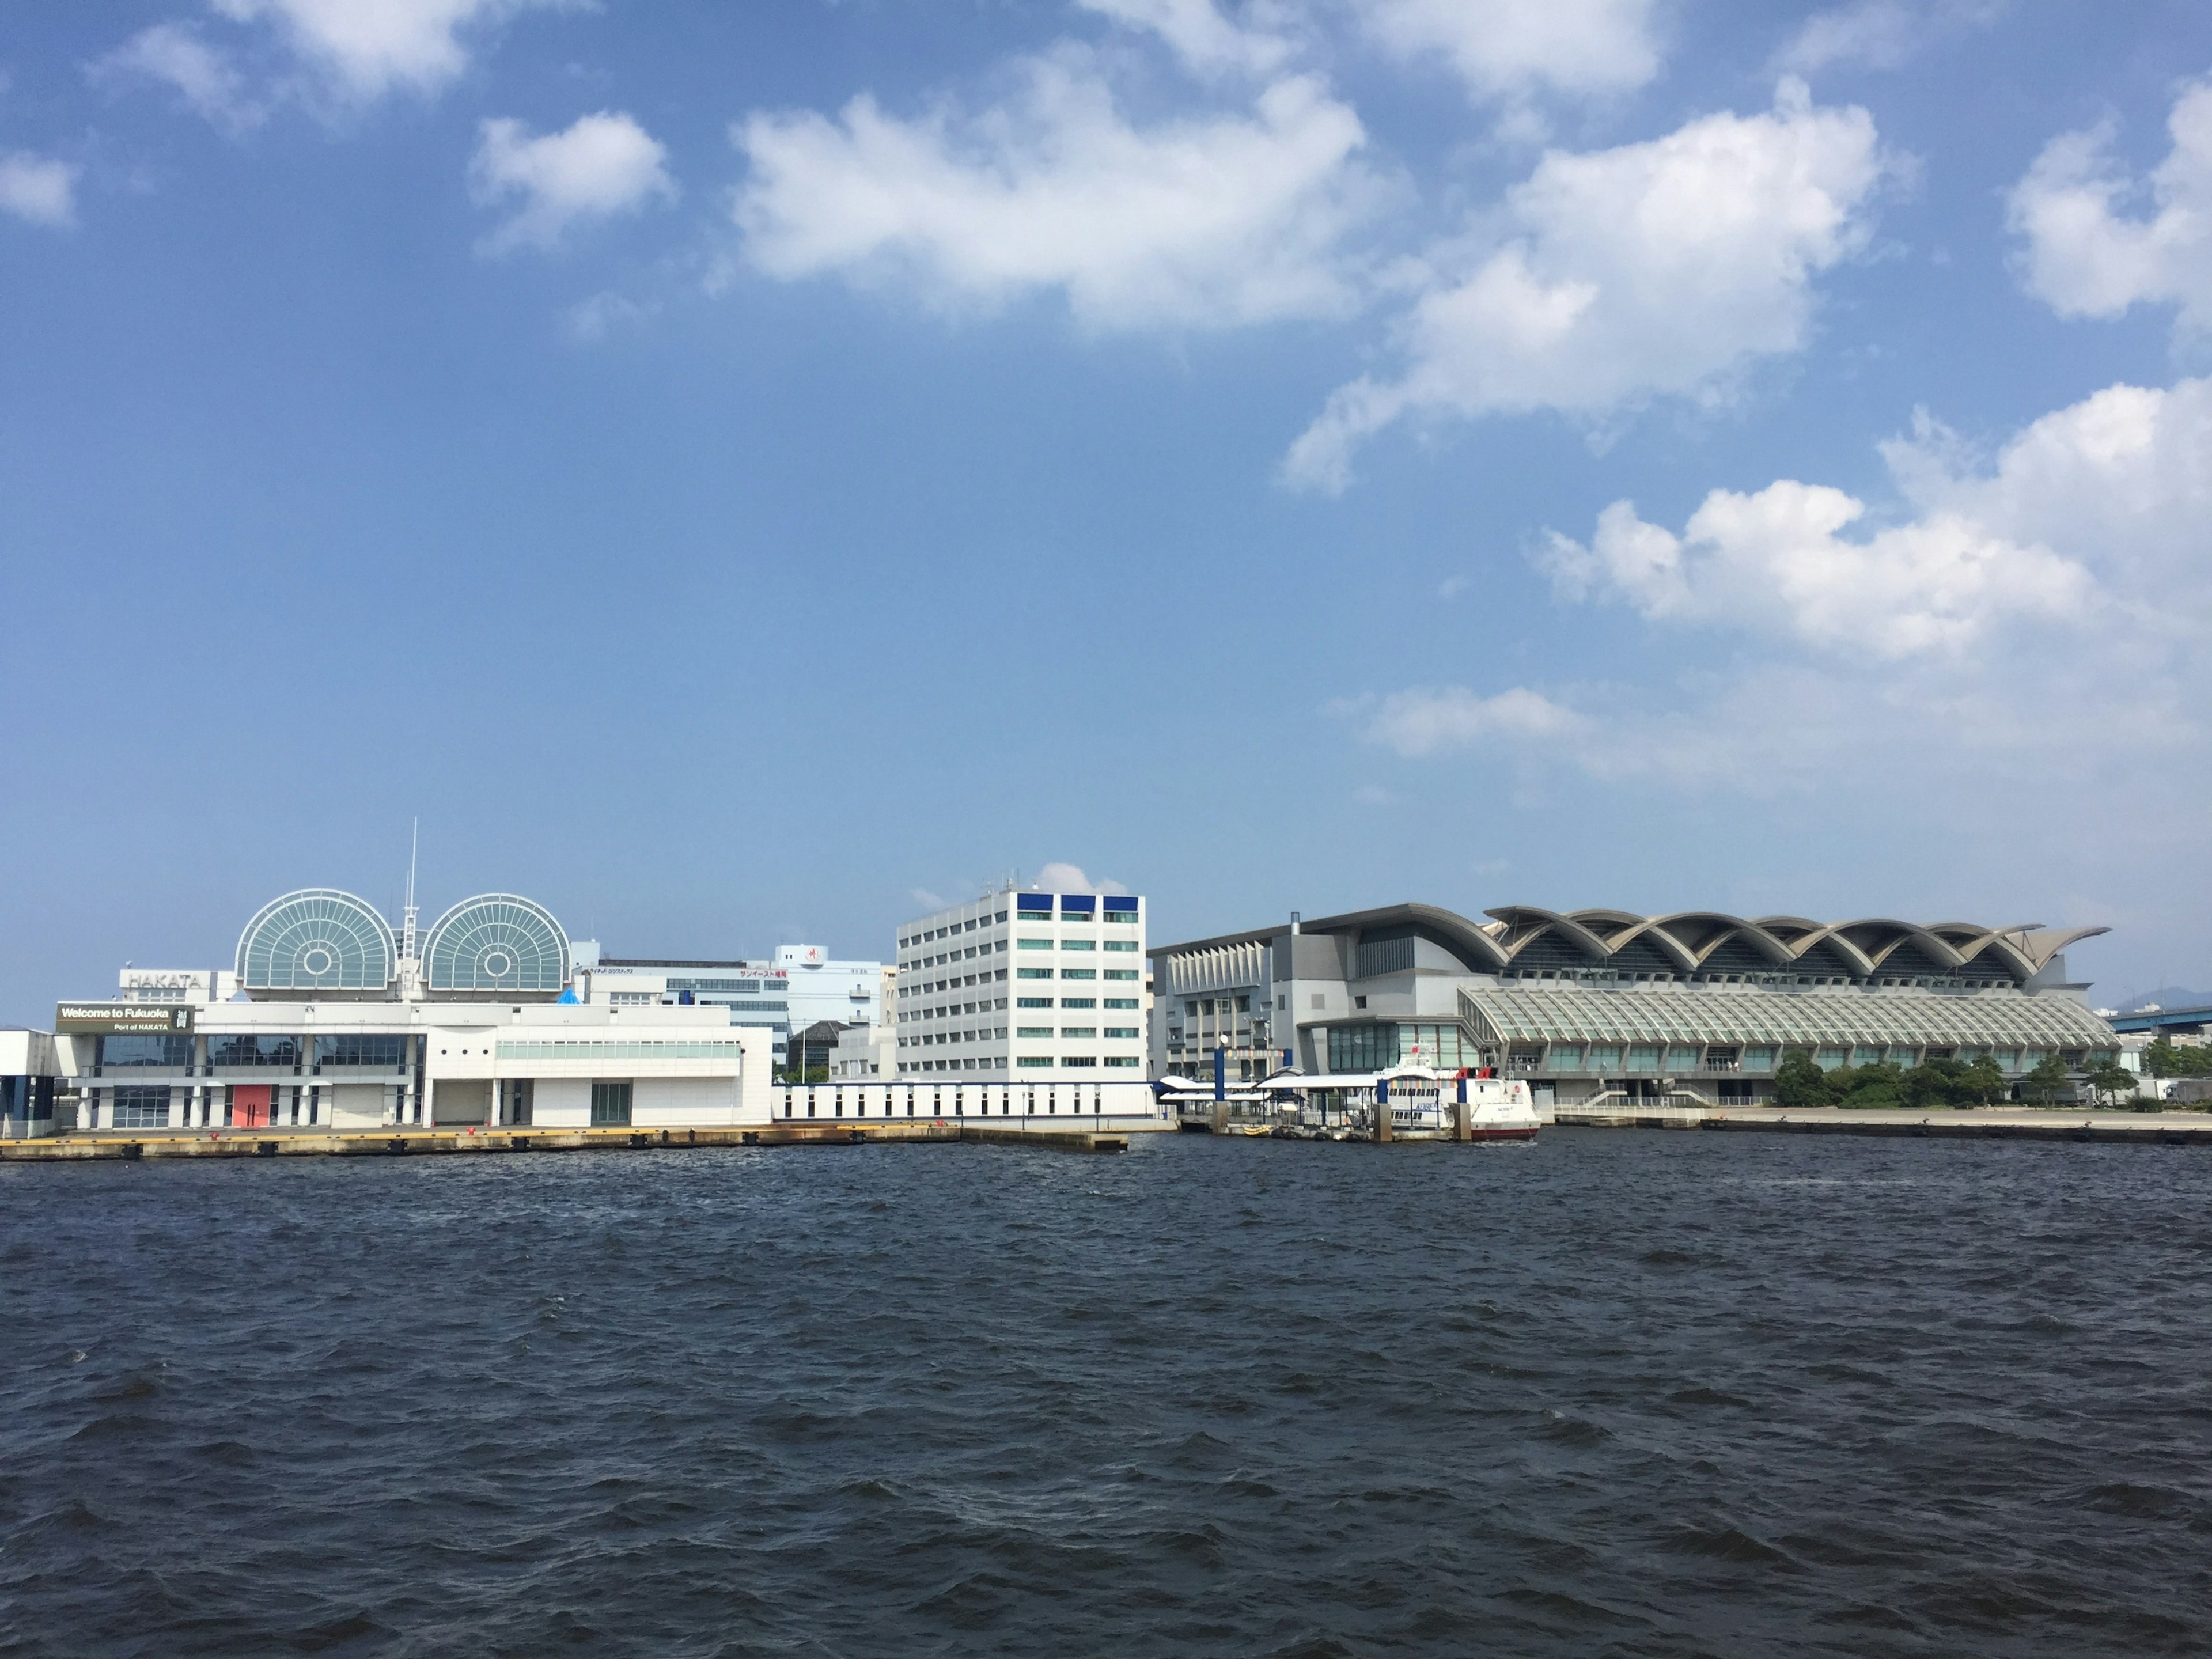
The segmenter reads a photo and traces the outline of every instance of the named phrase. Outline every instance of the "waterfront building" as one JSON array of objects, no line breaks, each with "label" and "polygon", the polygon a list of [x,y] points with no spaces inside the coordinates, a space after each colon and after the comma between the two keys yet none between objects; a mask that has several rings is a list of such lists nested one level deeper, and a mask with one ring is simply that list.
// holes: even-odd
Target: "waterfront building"
[{"label": "waterfront building", "polygon": [[726,1008],[732,1024],[763,1026],[770,1031],[780,1051],[789,1044],[793,1033],[827,1020],[839,1024],[888,1023],[888,969],[878,961],[833,959],[821,945],[781,945],[773,961],[602,957],[588,941],[579,951],[579,997],[628,1006],[698,1005]]},{"label": "waterfront building", "polygon": [[489,893],[460,902],[417,939],[411,910],[399,936],[366,901],[335,889],[288,893],[262,908],[246,925],[235,948],[234,994],[224,1001],[168,998],[62,1003],[56,1028],[58,1069],[79,1091],[81,1128],[221,1132],[477,1125],[677,1127],[765,1122],[771,1115],[773,1036],[762,1027],[732,1027],[725,1006],[582,1001],[567,934],[548,910],[520,896]]},{"label": "waterfront building", "polygon": [[902,1075],[957,1074],[970,1077],[1141,1079],[1145,1076],[1149,993],[1146,981],[1145,905],[1138,896],[1041,893],[1009,885],[913,921],[899,927],[895,1025],[898,1069]]},{"label": "waterfront building", "polygon": [[896,1024],[853,1025],[843,1030],[828,1059],[832,1080],[840,1082],[864,1079],[890,1079],[898,1076],[898,1052]]},{"label": "waterfront building", "polygon": [[21,1028],[0,1028],[0,1139],[43,1137],[54,1133],[56,1082],[58,1066],[55,1041],[51,1033]]},{"label": "waterfront building", "polygon": [[1829,925],[1784,915],[1747,920],[1709,912],[1648,917],[1615,910],[1492,909],[1479,922],[1432,905],[1407,903],[1159,946],[1149,957],[1158,1005],[1151,1052],[1155,1074],[1209,1075],[1218,1049],[1230,1077],[1254,1080],[1281,1071],[1365,1073],[1402,1063],[1528,1079],[1540,1103],[1563,1106],[1687,1094],[1713,1105],[1771,1101],[1774,1072],[1791,1049],[1803,1048],[1822,1066],[1989,1058],[2012,1081],[2054,1055],[2077,1073],[2113,1059],[2121,1044],[2065,972],[2064,946],[2106,931],[1869,920]]}]

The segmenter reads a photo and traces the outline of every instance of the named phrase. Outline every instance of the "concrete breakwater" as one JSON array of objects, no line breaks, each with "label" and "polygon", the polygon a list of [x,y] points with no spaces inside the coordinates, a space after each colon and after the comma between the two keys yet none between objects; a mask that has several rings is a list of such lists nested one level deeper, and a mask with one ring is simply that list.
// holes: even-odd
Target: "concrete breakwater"
[{"label": "concrete breakwater", "polygon": [[490,1155],[540,1152],[608,1152],[723,1146],[857,1146],[880,1143],[970,1142],[1082,1152],[1125,1152],[1129,1139],[1126,1133],[988,1127],[951,1121],[772,1123],[752,1127],[538,1129],[496,1127],[426,1130],[391,1127],[371,1131],[258,1133],[229,1129],[195,1133],[76,1133],[47,1139],[0,1142],[0,1162],[135,1160],[146,1158],[319,1156]]},{"label": "concrete breakwater", "polygon": [[1586,1115],[1561,1112],[1553,1119],[1557,1127],[1653,1127],[1711,1131],[1960,1139],[2006,1139],[2150,1145],[2212,1145],[2212,1112],[2139,1113],[2110,1109],[1990,1108],[1923,1110],[1856,1110],[1826,1108],[1793,1110],[1733,1105],[1706,1109],[1671,1109],[1648,1115]]}]

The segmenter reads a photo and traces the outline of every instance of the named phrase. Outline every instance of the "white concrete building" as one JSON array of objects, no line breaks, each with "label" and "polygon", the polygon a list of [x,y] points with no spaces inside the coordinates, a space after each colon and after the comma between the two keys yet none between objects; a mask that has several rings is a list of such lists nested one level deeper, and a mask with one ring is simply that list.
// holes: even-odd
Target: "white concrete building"
[{"label": "white concrete building", "polygon": [[1146,989],[1144,901],[1134,896],[1038,893],[1008,887],[916,920],[899,928],[896,1014],[898,1070],[902,1076],[956,1074],[976,1079],[1142,1079],[1146,1074]]},{"label": "white concrete building", "polygon": [[485,1126],[690,1127],[767,1122],[772,1115],[773,1036],[765,1029],[732,1026],[725,1006],[587,1004],[578,999],[566,934],[544,908],[514,895],[483,895],[452,907],[410,954],[373,908],[350,894],[320,888],[286,895],[262,908],[240,937],[234,1000],[65,1002],[57,1009],[58,1068],[80,1090],[80,1129],[207,1131]]},{"label": "white concrete building", "polygon": [[887,968],[878,961],[833,959],[820,945],[779,946],[775,961],[601,957],[595,942],[586,942],[578,950],[577,987],[580,1000],[626,1006],[697,1005],[725,1008],[731,1024],[763,1027],[772,1033],[780,1052],[795,1032],[825,1020],[842,1025],[888,1024]]}]

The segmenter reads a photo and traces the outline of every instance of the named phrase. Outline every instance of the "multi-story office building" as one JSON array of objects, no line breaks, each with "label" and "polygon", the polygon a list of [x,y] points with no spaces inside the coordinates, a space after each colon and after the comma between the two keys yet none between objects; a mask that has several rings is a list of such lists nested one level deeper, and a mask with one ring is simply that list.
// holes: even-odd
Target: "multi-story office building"
[{"label": "multi-story office building", "polygon": [[888,1021],[888,973],[880,961],[832,959],[820,945],[781,945],[773,962],[602,957],[592,941],[576,945],[580,1000],[620,1006],[714,1006],[728,1009],[731,1024],[767,1027],[781,1051],[794,1034],[827,1021],[841,1025],[879,1024]]},{"label": "multi-story office building", "polygon": [[951,1073],[971,1076],[1137,1078],[1145,1074],[1147,1006],[1144,902],[1137,896],[1039,893],[1007,887],[901,927],[895,1003],[899,1071],[903,1074]]},{"label": "multi-story office building", "polygon": [[2120,1042],[2066,975],[2063,946],[2103,930],[1866,920],[1826,926],[1798,916],[1746,919],[1702,912],[1650,918],[1619,911],[1501,907],[1480,923],[1434,906],[1403,904],[1164,946],[1151,957],[1160,1006],[1152,1043],[1155,1074],[1203,1074],[1223,1049],[1230,1076],[1249,1079],[1283,1070],[1354,1074],[1404,1063],[1528,1078],[1538,1097],[1560,1106],[1686,1092],[1717,1104],[1771,1100],[1775,1070],[1794,1048],[1826,1066],[1987,1060],[2014,1080],[2053,1056],[2077,1072],[2112,1059]]}]

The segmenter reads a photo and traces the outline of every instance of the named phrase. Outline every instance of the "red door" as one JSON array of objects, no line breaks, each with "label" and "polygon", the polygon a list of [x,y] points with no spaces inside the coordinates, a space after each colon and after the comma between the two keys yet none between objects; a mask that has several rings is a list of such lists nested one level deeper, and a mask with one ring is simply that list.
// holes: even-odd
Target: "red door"
[{"label": "red door", "polygon": [[232,1089],[232,1122],[234,1127],[268,1127],[273,1121],[273,1085],[234,1085]]}]

